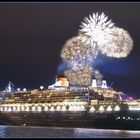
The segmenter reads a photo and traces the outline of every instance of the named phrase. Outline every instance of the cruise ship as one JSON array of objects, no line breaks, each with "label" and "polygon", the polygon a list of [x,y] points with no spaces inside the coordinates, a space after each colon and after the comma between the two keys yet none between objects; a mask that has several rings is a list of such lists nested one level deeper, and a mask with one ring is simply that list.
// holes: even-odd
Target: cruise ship
[{"label": "cruise ship", "polygon": [[49,86],[45,89],[42,85],[40,89],[26,90],[27,89],[19,90],[21,89],[14,90],[14,85],[10,82],[6,90],[0,93],[0,125],[12,125],[35,126],[60,127],[96,128],[109,129],[119,129],[140,130],[140,100],[134,100],[130,98],[129,100],[124,98],[125,93],[116,91],[111,87],[108,86],[106,80],[92,79],[92,84],[89,86],[71,86],[68,81],[66,77],[60,77],[56,79],[55,83]]}]

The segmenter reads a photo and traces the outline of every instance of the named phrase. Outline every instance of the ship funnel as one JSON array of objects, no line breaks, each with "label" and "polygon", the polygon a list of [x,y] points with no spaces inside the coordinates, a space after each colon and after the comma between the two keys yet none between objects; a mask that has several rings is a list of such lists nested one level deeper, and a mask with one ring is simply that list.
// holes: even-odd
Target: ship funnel
[{"label": "ship funnel", "polygon": [[97,69],[96,71],[94,71],[95,78],[96,80],[97,86],[102,86],[102,83],[103,77]]}]

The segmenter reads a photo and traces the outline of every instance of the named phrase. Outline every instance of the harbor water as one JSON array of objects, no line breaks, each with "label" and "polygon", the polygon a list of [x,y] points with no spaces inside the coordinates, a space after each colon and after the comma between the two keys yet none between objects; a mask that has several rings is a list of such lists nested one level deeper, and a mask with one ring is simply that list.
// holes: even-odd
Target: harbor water
[{"label": "harbor water", "polygon": [[78,128],[74,128],[50,127],[40,127],[22,126],[7,126],[1,125],[0,128],[0,138],[140,138],[140,131],[122,130],[101,129],[96,129]]}]

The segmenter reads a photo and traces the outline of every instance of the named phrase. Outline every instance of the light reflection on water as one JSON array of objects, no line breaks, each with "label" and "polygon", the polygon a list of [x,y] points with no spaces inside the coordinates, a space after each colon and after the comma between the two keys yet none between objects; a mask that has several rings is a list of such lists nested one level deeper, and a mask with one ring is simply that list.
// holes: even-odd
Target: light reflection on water
[{"label": "light reflection on water", "polygon": [[107,129],[109,130],[101,129],[95,129],[77,128],[71,128],[53,127],[38,127],[20,126],[0,126],[0,138],[140,138],[140,131],[136,131],[120,130],[115,130]]}]

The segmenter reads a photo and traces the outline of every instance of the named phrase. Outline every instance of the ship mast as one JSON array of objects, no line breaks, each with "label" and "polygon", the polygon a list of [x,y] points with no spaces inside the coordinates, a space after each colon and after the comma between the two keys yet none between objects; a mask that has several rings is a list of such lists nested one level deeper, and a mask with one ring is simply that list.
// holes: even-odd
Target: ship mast
[{"label": "ship mast", "polygon": [[15,90],[14,89],[14,85],[10,80],[6,88],[6,92],[14,92]]}]

